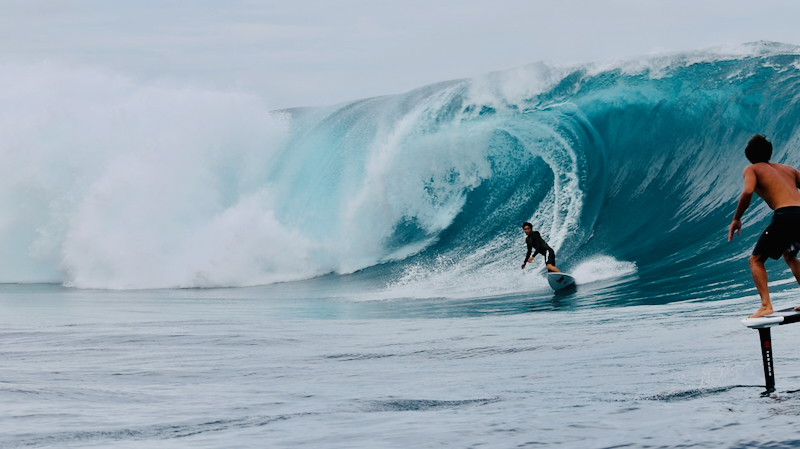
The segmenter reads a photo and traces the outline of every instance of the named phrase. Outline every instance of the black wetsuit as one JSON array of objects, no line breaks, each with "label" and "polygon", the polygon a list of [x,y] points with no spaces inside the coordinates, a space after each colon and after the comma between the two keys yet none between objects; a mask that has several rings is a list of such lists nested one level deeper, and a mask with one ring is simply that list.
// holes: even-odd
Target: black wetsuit
[{"label": "black wetsuit", "polygon": [[771,221],[758,240],[752,254],[760,257],[763,262],[768,257],[776,260],[783,255],[785,251],[789,251],[791,255],[796,255],[800,246],[800,207],[796,206],[791,206],[780,208],[775,210]]},{"label": "black wetsuit", "polygon": [[527,251],[524,262],[526,263],[531,256],[532,250],[536,249],[533,254],[534,258],[537,254],[541,254],[545,256],[545,264],[555,266],[555,253],[542,238],[538,231],[534,231],[526,237]]}]

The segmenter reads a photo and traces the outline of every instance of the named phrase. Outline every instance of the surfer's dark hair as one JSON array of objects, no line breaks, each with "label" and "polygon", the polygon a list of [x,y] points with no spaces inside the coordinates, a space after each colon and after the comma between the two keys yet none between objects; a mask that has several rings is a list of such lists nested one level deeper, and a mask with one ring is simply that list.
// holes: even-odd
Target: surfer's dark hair
[{"label": "surfer's dark hair", "polygon": [[529,227],[532,229],[532,224],[528,222],[525,222],[522,224],[522,228]]},{"label": "surfer's dark hair", "polygon": [[748,160],[752,163],[769,162],[773,149],[772,143],[767,140],[764,135],[757,134],[751,137],[745,149],[745,154]]}]

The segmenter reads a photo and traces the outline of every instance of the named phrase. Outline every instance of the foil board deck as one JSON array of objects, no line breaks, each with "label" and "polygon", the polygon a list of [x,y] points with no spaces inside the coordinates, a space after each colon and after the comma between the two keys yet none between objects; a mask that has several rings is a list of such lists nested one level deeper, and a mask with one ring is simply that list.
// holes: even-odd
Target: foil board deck
[{"label": "foil board deck", "polygon": [[786,309],[778,310],[769,315],[757,318],[746,318],[740,321],[747,327],[756,329],[788,324],[800,321],[800,311],[798,311],[793,308],[788,308]]}]

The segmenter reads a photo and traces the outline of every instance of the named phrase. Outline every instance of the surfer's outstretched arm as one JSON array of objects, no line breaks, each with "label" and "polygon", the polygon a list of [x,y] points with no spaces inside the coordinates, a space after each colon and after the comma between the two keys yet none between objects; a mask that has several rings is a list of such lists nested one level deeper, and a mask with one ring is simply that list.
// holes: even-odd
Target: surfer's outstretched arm
[{"label": "surfer's outstretched arm", "polygon": [[734,234],[740,235],[741,227],[741,219],[744,213],[750,205],[757,182],[757,177],[751,165],[744,169],[744,188],[739,200],[735,214],[729,228],[728,241],[732,241]]},{"label": "surfer's outstretched arm", "polygon": [[523,270],[528,262],[532,262],[537,253],[534,252],[531,256],[532,249],[533,248],[529,247],[526,254],[525,259],[521,267]]}]

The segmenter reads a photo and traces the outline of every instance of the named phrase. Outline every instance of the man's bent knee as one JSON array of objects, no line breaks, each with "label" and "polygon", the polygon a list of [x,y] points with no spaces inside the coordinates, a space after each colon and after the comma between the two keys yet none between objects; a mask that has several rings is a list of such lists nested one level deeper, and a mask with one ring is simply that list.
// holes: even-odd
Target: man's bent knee
[{"label": "man's bent knee", "polygon": [[764,266],[764,257],[760,255],[754,255],[751,255],[749,259],[749,263],[751,267],[758,266]]}]

